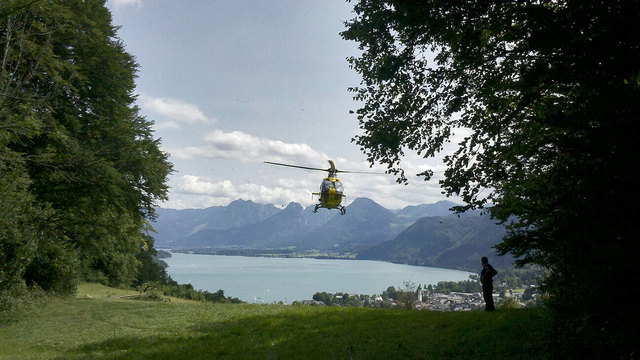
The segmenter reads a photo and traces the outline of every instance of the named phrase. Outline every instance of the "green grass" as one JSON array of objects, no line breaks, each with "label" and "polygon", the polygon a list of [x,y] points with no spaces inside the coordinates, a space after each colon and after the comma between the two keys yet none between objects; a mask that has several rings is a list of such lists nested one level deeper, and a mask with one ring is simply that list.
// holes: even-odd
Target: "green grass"
[{"label": "green grass", "polygon": [[449,313],[383,309],[234,304],[208,304],[184,301],[158,302],[123,300],[116,297],[130,292],[106,288],[93,284],[83,284],[76,298],[56,300],[44,306],[31,307],[12,314],[10,323],[0,324],[0,359],[494,359],[542,359],[543,333],[545,313],[543,309],[484,312]]}]

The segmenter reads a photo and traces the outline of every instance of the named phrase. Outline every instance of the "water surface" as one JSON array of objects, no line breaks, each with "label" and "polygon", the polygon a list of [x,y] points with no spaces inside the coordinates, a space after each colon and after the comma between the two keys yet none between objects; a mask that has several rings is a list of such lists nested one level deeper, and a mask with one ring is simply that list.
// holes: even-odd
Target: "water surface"
[{"label": "water surface", "polygon": [[205,255],[173,253],[171,258],[163,259],[169,266],[167,272],[177,283],[191,283],[195,289],[213,292],[222,289],[227,297],[236,297],[244,301],[254,303],[269,303],[281,301],[288,303],[298,300],[311,299],[314,293],[323,291],[333,293],[380,294],[390,286],[403,289],[405,280],[417,285],[436,284],[440,281],[454,281],[467,280],[471,273],[455,270],[395,264],[377,261],[359,260],[341,260],[298,258],[277,258]]}]

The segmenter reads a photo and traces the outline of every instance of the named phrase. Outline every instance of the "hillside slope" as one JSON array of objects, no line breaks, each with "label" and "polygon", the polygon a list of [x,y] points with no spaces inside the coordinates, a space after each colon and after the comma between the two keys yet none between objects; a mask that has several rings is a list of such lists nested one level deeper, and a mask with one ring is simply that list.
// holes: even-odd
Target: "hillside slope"
[{"label": "hillside slope", "polygon": [[13,314],[15,321],[0,324],[0,358],[7,359],[223,359],[496,359],[545,359],[543,331],[546,325],[544,309],[455,313],[350,307],[318,307],[304,306],[154,302],[118,299],[84,291],[82,286],[77,298],[63,299]]},{"label": "hillside slope", "polygon": [[455,206],[460,205],[450,201],[443,200],[432,204],[425,204],[408,206],[400,210],[395,213],[399,220],[406,223],[414,222],[422,217],[445,216],[453,214],[450,209]]},{"label": "hillside slope", "polygon": [[471,271],[478,270],[481,256],[488,256],[494,266],[505,268],[510,267],[513,260],[510,256],[498,257],[492,247],[500,242],[505,233],[505,228],[494,223],[489,217],[472,213],[459,217],[455,215],[440,217],[423,217],[396,237],[396,238],[365,250],[358,255],[358,259],[378,260],[416,265],[463,269]]}]

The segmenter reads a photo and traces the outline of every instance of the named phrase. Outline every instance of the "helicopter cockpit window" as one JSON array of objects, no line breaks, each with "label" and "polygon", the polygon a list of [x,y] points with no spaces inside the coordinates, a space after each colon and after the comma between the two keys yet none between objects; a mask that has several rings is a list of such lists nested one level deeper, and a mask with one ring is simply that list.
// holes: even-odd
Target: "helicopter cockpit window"
[{"label": "helicopter cockpit window", "polygon": [[336,181],[334,182],[335,188],[337,193],[342,194],[343,192],[343,186],[341,182],[340,181]]},{"label": "helicopter cockpit window", "polygon": [[321,192],[327,191],[331,188],[333,187],[332,182],[328,180],[324,180],[321,185]]}]

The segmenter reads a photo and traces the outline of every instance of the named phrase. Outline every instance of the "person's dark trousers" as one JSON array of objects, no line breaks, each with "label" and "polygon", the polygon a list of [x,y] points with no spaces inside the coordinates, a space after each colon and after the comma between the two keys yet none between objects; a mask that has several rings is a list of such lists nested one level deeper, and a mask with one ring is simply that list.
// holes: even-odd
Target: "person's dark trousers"
[{"label": "person's dark trousers", "polygon": [[486,306],[485,305],[485,310],[487,311],[491,311],[495,310],[492,292],[494,287],[490,286],[484,286],[483,284],[483,294]]}]

